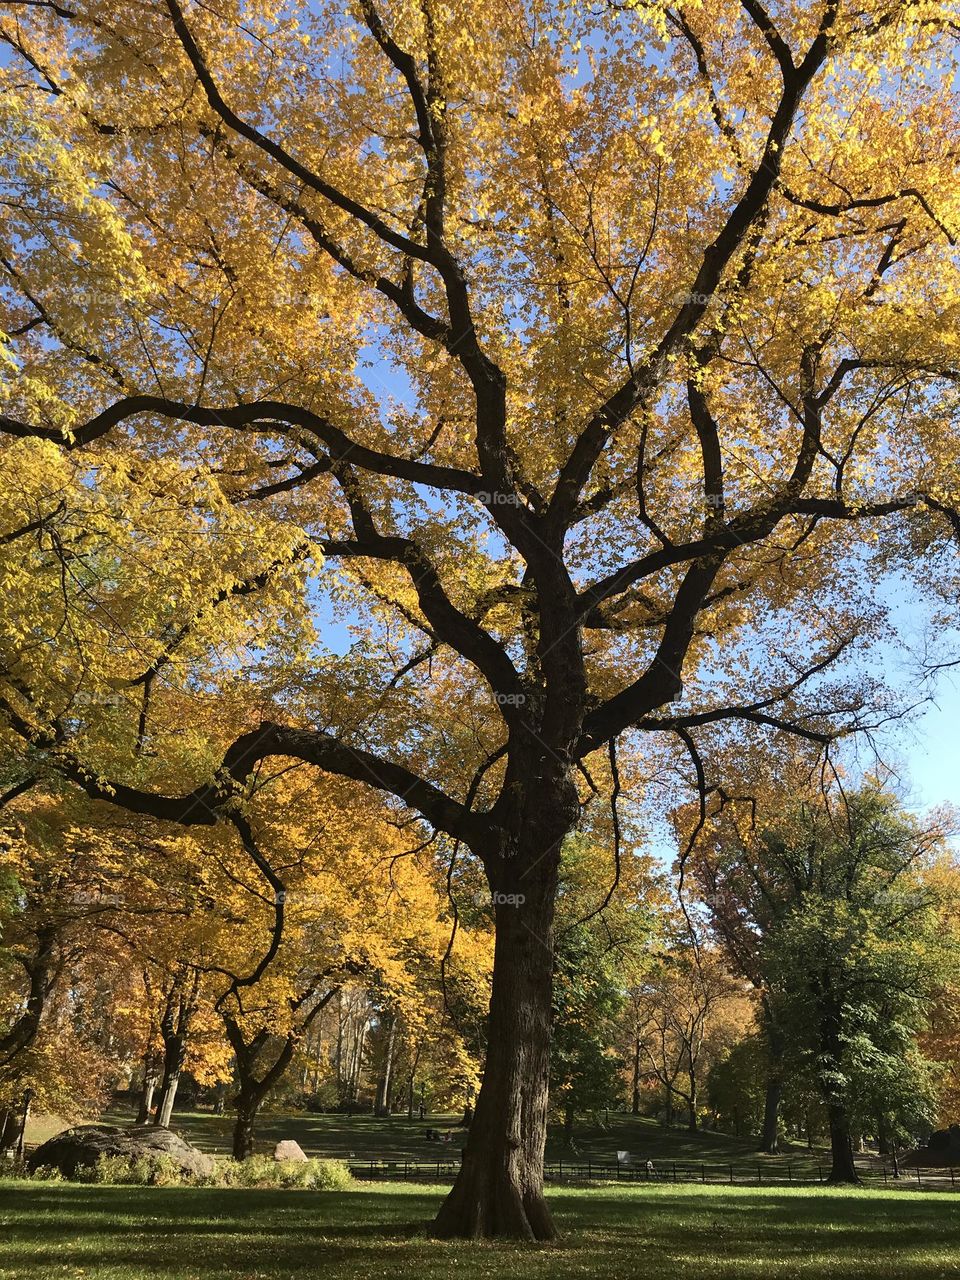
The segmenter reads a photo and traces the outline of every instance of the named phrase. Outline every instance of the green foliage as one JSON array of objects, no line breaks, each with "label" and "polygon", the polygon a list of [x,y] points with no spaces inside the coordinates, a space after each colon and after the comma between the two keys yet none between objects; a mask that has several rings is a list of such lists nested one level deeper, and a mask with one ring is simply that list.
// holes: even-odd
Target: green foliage
[{"label": "green foliage", "polygon": [[[209,1175],[196,1178],[184,1176],[176,1161],[165,1154],[152,1157],[101,1156],[93,1166],[79,1168],[71,1181],[104,1185],[172,1187],[189,1186],[283,1189],[344,1190],[355,1184],[346,1163],[338,1160],[276,1161],[267,1155],[255,1155],[240,1163],[230,1158],[217,1158],[215,1170]],[[50,1182],[68,1181],[57,1169],[42,1167],[30,1175],[31,1180]]]},{"label": "green foliage", "polygon": [[119,1155],[101,1155],[93,1166],[79,1167],[73,1180],[98,1184],[142,1186],[181,1186],[187,1181],[176,1161],[164,1154],[149,1157],[143,1156],[131,1157]]},{"label": "green foliage", "polygon": [[767,1055],[761,1036],[754,1034],[745,1037],[724,1056],[712,1065],[707,1078],[707,1100],[710,1111],[719,1118],[720,1126],[739,1136],[758,1133],[763,1114]]},{"label": "green foliage", "polygon": [[622,889],[601,911],[604,879],[611,872],[601,865],[600,850],[584,839],[571,839],[564,846],[556,946],[551,1075],[551,1104],[570,1114],[615,1105],[622,1091],[623,1058],[615,1051],[626,994],[623,972],[643,966],[654,929],[653,909],[630,894],[634,876],[647,874],[638,864],[629,866]]},{"label": "green foliage", "polygon": [[792,888],[767,930],[761,957],[775,1019],[786,1036],[787,1055],[794,1071],[814,1083],[825,1102],[842,1104],[853,1118],[872,1126],[879,1115],[892,1117],[901,1130],[915,1132],[933,1119],[936,1072],[915,1043],[952,957],[940,927],[936,897],[920,876],[926,852],[925,833],[885,795],[871,788],[847,797],[841,814],[828,808],[799,810],[785,825],[764,837],[769,867],[785,870]]},{"label": "green foliage", "polygon": [[277,1161],[267,1155],[253,1155],[243,1161],[221,1160],[217,1162],[217,1170],[208,1183],[228,1187],[332,1190],[343,1190],[353,1185],[353,1179],[346,1164],[338,1160]]}]

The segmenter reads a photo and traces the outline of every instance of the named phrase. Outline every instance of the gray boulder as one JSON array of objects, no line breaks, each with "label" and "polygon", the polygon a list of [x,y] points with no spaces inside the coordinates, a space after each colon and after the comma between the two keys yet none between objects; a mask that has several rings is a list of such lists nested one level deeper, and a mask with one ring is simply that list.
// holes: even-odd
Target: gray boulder
[{"label": "gray boulder", "polygon": [[163,1156],[173,1160],[184,1177],[210,1176],[215,1168],[214,1158],[200,1151],[171,1130],[153,1126],[124,1127],[92,1124],[74,1127],[58,1134],[34,1150],[28,1161],[30,1171],[43,1167],[57,1168],[66,1177],[74,1177],[79,1169],[93,1167],[102,1156],[118,1156],[134,1160],[138,1158],[153,1160]]},{"label": "gray boulder", "polygon": [[274,1160],[280,1162],[284,1161],[307,1162],[308,1158],[295,1140],[285,1140],[277,1143],[274,1152]]}]

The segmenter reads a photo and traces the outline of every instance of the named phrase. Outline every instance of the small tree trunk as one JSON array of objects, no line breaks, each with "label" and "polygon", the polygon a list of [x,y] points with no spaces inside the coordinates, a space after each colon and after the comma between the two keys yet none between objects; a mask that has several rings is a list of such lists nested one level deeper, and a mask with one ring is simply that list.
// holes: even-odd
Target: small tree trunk
[{"label": "small tree trunk", "polygon": [[390,1096],[396,1024],[396,1020],[391,1014],[387,1043],[384,1056],[384,1060],[378,1084],[375,1105],[375,1114],[382,1117],[390,1114]]},{"label": "small tree trunk", "polygon": [[763,1119],[759,1145],[759,1150],[764,1153],[774,1155],[779,1154],[779,1116],[783,1085],[782,1076],[770,1074],[766,1082]]},{"label": "small tree trunk", "polygon": [[698,1130],[698,1124],[697,1107],[695,1098],[689,1098],[687,1103],[688,1113],[688,1131],[695,1134]]},{"label": "small tree trunk", "polygon": [[890,1133],[890,1126],[886,1116],[882,1114],[878,1118],[877,1126],[878,1148],[879,1155],[889,1155],[892,1151],[892,1143]]},{"label": "small tree trunk", "polygon": [[635,1036],[633,1063],[631,1113],[636,1116],[640,1114],[640,1100],[641,1096],[640,1087],[641,1071],[640,1067],[641,1059],[641,1041],[639,1036]]},{"label": "small tree trunk", "polygon": [[32,1095],[28,1093],[19,1119],[18,1132],[16,1151],[16,1158],[18,1162],[22,1163],[24,1158],[25,1150],[26,1131],[30,1116],[32,1103],[31,1099]]},{"label": "small tree trunk", "polygon": [[674,1098],[673,1089],[667,1084],[665,1091],[664,1118],[664,1126],[669,1129],[672,1126],[674,1117]]},{"label": "small tree trunk", "polygon": [[19,1118],[15,1112],[7,1108],[0,1108],[0,1152],[6,1151],[15,1146],[19,1136],[20,1123]]},{"label": "small tree trunk", "polygon": [[764,1021],[768,1060],[768,1066],[765,1090],[763,1120],[758,1149],[764,1153],[774,1155],[779,1154],[779,1124],[783,1090],[784,1052],[784,1038],[766,1004]]},{"label": "small tree trunk", "polygon": [[434,1226],[442,1237],[501,1237],[532,1240],[549,1240],[556,1234],[543,1193],[543,1163],[546,1135],[553,958],[553,926],[558,850],[536,865],[537,875],[523,878],[499,898],[522,896],[524,901],[496,901],[496,942],[485,1071],[458,1178],[440,1210]]},{"label": "small tree trunk", "polygon": [[152,1056],[145,1059],[143,1084],[141,1088],[136,1123],[143,1126],[149,1122],[153,1104],[153,1099],[158,1077],[157,1065]]},{"label": "small tree trunk", "polygon": [[697,1081],[692,1053],[688,1046],[688,1070],[689,1092],[687,1097],[688,1117],[688,1130],[693,1133],[697,1132],[698,1125],[697,1108],[698,1104]]},{"label": "small tree trunk", "polygon": [[565,1145],[569,1146],[572,1140],[574,1127],[575,1115],[575,1109],[572,1101],[568,1101],[565,1106],[564,1113],[564,1122],[563,1137]]},{"label": "small tree trunk", "polygon": [[255,1126],[260,1103],[260,1099],[249,1097],[242,1097],[237,1099],[237,1112],[233,1134],[232,1153],[235,1160],[243,1161],[253,1154],[254,1144]]},{"label": "small tree trunk", "polygon": [[175,1100],[180,1078],[180,1072],[179,1068],[167,1075],[163,1084],[160,1101],[158,1105],[155,1122],[156,1126],[168,1128],[171,1122]]},{"label": "small tree trunk", "polygon": [[846,1184],[857,1185],[861,1182],[855,1165],[849,1117],[843,1104],[833,1102],[828,1105],[830,1129],[832,1164],[828,1182],[832,1184]]}]

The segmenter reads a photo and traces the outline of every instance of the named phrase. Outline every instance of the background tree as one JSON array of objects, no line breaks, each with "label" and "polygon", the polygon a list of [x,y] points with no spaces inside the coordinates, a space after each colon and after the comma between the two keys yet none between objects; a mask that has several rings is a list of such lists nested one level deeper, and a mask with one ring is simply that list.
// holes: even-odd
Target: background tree
[{"label": "background tree", "polygon": [[801,808],[768,835],[766,844],[771,871],[776,864],[796,882],[796,897],[763,941],[763,966],[775,1015],[786,1036],[788,1059],[815,1081],[829,1116],[832,1162],[830,1182],[858,1182],[853,1155],[853,1134],[881,1117],[890,1127],[915,1129],[931,1116],[935,1096],[933,1068],[917,1048],[917,1035],[925,1025],[947,961],[937,899],[920,873],[939,845],[939,832],[927,830],[897,808],[891,797],[872,787],[847,795],[838,793]]},{"label": "background tree", "polygon": [[551,1104],[563,1117],[565,1142],[571,1143],[576,1114],[617,1105],[622,1092],[623,1068],[618,1031],[627,998],[626,976],[639,974],[650,962],[651,945],[659,930],[658,906],[666,894],[650,860],[630,844],[614,849],[614,866],[606,848],[597,842],[598,830],[568,842],[562,856],[555,969],[551,1083]]},{"label": "background tree", "polygon": [[740,983],[727,970],[720,955],[705,949],[699,941],[682,937],[662,955],[640,987],[636,1000],[638,1036],[646,1066],[663,1088],[665,1125],[672,1124],[676,1108],[685,1110],[688,1130],[697,1131],[700,1110],[704,1103],[700,1093],[705,1088],[711,1065],[720,1059],[753,1022],[753,1008]]}]

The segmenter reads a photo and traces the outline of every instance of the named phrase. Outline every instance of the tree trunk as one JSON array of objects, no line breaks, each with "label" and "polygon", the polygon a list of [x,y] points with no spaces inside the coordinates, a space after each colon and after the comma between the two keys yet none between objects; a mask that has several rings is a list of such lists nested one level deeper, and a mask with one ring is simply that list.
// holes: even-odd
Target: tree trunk
[{"label": "tree trunk", "polygon": [[632,1090],[631,1113],[636,1116],[640,1114],[640,1081],[641,1041],[638,1035],[635,1039],[633,1063],[633,1075]]},{"label": "tree trunk", "polygon": [[180,1077],[180,1071],[179,1067],[165,1075],[162,1087],[161,1095],[154,1122],[157,1127],[169,1128],[172,1117],[174,1104]]},{"label": "tree trunk", "polygon": [[136,1124],[143,1125],[149,1122],[153,1104],[153,1099],[158,1077],[157,1065],[153,1057],[145,1058],[144,1069],[144,1077],[140,1095]]},{"label": "tree trunk", "polygon": [[517,877],[513,886],[495,894],[496,940],[485,1071],[458,1177],[436,1219],[435,1228],[441,1237],[501,1237],[532,1240],[551,1240],[556,1234],[543,1192],[543,1164],[546,1135],[553,959],[553,926],[559,844],[535,865],[537,876]]},{"label": "tree trunk", "polygon": [[672,1087],[666,1084],[665,1089],[664,1118],[664,1127],[668,1128],[672,1127],[674,1116],[674,1096]]},{"label": "tree trunk", "polygon": [[892,1153],[892,1142],[890,1130],[890,1125],[886,1116],[882,1114],[878,1117],[877,1127],[878,1151],[879,1155],[888,1155]]},{"label": "tree trunk", "polygon": [[168,994],[160,1021],[160,1032],[163,1044],[161,1094],[154,1122],[157,1127],[169,1127],[172,1115],[174,1102],[186,1054],[188,1033],[196,1007],[201,977],[199,970],[194,972],[192,982],[188,989],[186,974],[179,974]]},{"label": "tree trunk", "polygon": [[760,1152],[773,1155],[779,1154],[779,1123],[783,1089],[784,1044],[782,1035],[775,1023],[769,1009],[765,1004],[764,1019],[768,1057],[768,1067],[765,1091],[763,1120],[759,1144]]},{"label": "tree trunk", "polygon": [[260,1099],[249,1097],[242,1097],[237,1099],[237,1113],[234,1128],[232,1149],[233,1158],[238,1161],[243,1161],[253,1154],[255,1125],[260,1103]]},{"label": "tree trunk", "polygon": [[572,1143],[575,1117],[575,1109],[572,1101],[568,1101],[565,1106],[564,1113],[564,1123],[563,1136],[565,1145],[568,1146]]},{"label": "tree trunk", "polygon": [[20,1123],[18,1115],[12,1110],[5,1108],[0,1108],[0,1153],[8,1150],[15,1146],[19,1136]]},{"label": "tree trunk", "polygon": [[759,1146],[761,1152],[772,1155],[779,1155],[779,1116],[783,1085],[782,1076],[770,1074],[766,1083],[763,1120]]},{"label": "tree trunk", "polygon": [[832,1184],[848,1184],[857,1185],[861,1182],[855,1165],[849,1117],[845,1107],[839,1103],[830,1103],[828,1109],[830,1128],[832,1167],[827,1181]]},{"label": "tree trunk", "polygon": [[[237,1111],[233,1140],[233,1157],[241,1162],[252,1154],[256,1120],[263,1101],[287,1071],[301,1038],[309,1033],[310,1027],[317,1016],[333,997],[340,995],[340,987],[331,989],[313,1005],[299,1029],[291,1029],[283,1039],[274,1059],[259,1076],[256,1072],[256,1067],[271,1038],[269,1031],[264,1027],[248,1042],[237,1020],[232,1014],[220,1011],[228,1039],[234,1052],[235,1066],[239,1089],[234,1102]],[[315,988],[308,991],[299,1001],[299,1007],[315,992]]]},{"label": "tree trunk", "polygon": [[58,936],[53,925],[45,925],[36,931],[36,944],[33,955],[22,962],[29,978],[29,990],[23,1012],[14,1020],[13,1024],[0,1038],[0,1066],[9,1066],[19,1054],[31,1046],[39,1031],[48,999],[53,989],[58,976],[58,968],[55,962]]},{"label": "tree trunk", "polygon": [[696,1134],[698,1127],[697,1110],[698,1100],[696,1070],[691,1050],[688,1045],[688,1070],[689,1092],[687,1097],[688,1117],[688,1131]]},{"label": "tree trunk", "polygon": [[18,1162],[22,1164],[25,1152],[26,1131],[30,1117],[32,1101],[32,1093],[28,1092],[25,1096],[23,1107],[20,1118],[16,1150],[16,1158]]},{"label": "tree trunk", "polygon": [[396,1019],[391,1015],[387,1042],[384,1055],[384,1060],[378,1084],[375,1105],[375,1115],[382,1117],[389,1115],[390,1111],[390,1097],[392,1081],[393,1058],[396,1028]]},{"label": "tree trunk", "polygon": [[415,1080],[422,1049],[422,1045],[418,1042],[412,1058],[408,1082],[408,1118],[413,1121],[415,1106]]}]

